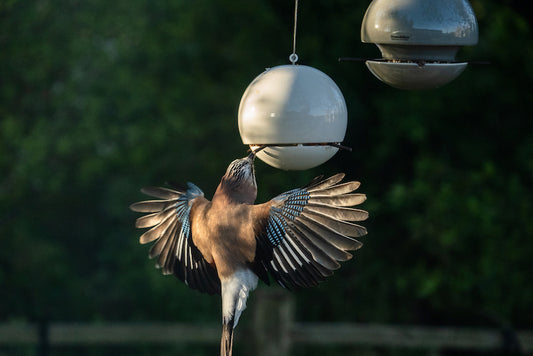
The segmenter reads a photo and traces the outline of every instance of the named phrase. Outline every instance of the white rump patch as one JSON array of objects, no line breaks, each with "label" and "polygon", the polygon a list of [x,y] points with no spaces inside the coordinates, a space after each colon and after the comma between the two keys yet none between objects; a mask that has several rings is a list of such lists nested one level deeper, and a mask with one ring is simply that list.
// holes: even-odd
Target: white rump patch
[{"label": "white rump patch", "polygon": [[231,277],[222,279],[221,281],[222,303],[223,322],[227,323],[233,315],[234,323],[233,327],[235,328],[242,312],[246,307],[246,302],[250,291],[254,290],[257,287],[258,279],[257,275],[250,270],[244,269],[236,271]]}]

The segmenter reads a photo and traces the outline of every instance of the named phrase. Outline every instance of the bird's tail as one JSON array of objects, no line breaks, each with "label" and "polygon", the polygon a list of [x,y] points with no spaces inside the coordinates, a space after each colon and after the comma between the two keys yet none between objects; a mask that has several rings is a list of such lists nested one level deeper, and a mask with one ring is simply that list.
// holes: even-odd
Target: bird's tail
[{"label": "bird's tail", "polygon": [[221,341],[221,356],[232,356],[233,337],[234,327],[237,325],[242,312],[246,307],[246,301],[250,291],[256,288],[257,284],[258,278],[251,270],[246,269],[244,270],[238,270],[228,277],[221,279],[222,311],[222,321],[223,327]]},{"label": "bird's tail", "polygon": [[227,321],[229,322],[224,321],[223,324],[220,353],[221,356],[232,356],[233,335],[234,325],[234,318],[229,318],[231,319]]}]

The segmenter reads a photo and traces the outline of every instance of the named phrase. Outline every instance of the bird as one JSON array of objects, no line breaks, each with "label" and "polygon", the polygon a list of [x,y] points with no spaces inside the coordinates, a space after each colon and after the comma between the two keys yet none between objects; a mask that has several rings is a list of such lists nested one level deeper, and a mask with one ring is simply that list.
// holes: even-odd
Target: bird
[{"label": "bird", "polygon": [[366,194],[353,193],[361,184],[356,181],[342,182],[346,174],[339,173],[327,178],[319,176],[303,187],[290,190],[276,196],[265,203],[255,204],[257,189],[254,162],[257,151],[252,150],[246,157],[231,161],[211,200],[206,199],[202,190],[192,183],[167,187],[148,187],[140,189],[142,193],[157,199],[142,201],[130,205],[131,210],[147,214],[138,218],[135,223],[136,228],[150,228],[140,236],[140,244],[153,243],[149,251],[149,258],[157,258],[156,267],[161,269],[164,275],[174,275],[191,288],[204,293],[222,296],[222,332],[220,346],[220,356],[232,356],[234,329],[238,323],[250,293],[257,287],[259,279],[269,286],[271,278],[287,290],[296,290],[315,286],[332,275],[342,262],[352,258],[350,251],[359,249],[362,245],[358,238],[367,234],[367,228],[356,223],[368,219],[368,212],[354,207],[366,201]]}]

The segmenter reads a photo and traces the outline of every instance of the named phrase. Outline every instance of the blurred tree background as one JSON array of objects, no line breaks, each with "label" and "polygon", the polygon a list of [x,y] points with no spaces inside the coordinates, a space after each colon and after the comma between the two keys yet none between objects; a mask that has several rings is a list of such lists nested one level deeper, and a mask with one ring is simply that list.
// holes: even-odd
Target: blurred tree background
[{"label": "blurred tree background", "polygon": [[[147,258],[148,249],[138,244],[139,231],[132,226],[138,214],[130,212],[127,205],[142,198],[138,188],[172,181],[195,182],[210,198],[229,161],[247,154],[238,134],[237,107],[245,88],[264,68],[287,63],[292,49],[293,1],[281,0],[158,1],[0,0],[0,321],[219,321],[220,299],[193,292],[175,278],[162,276]],[[296,314],[299,321],[340,321],[525,328],[533,328],[533,188],[533,129],[531,114],[533,69],[528,63],[533,57],[532,16],[518,0],[472,0],[480,28],[479,45],[461,49],[460,60],[489,60],[491,65],[470,65],[460,77],[443,88],[429,91],[401,91],[388,87],[374,78],[361,62],[337,62],[339,56],[379,58],[378,48],[360,42],[360,25],[369,1],[332,0],[300,0],[297,52],[301,63],[316,67],[331,76],[343,91],[349,111],[349,127],[344,143],[354,149],[353,153],[340,152],[330,162],[306,172],[283,172],[256,161],[260,203],[306,182],[314,176],[345,171],[350,179],[360,180],[368,199],[363,207],[371,212],[365,246],[331,278],[316,289],[296,292]],[[105,350],[76,350],[75,354],[102,355]],[[199,354],[214,354],[218,347],[195,350]],[[321,349],[320,354],[341,354]],[[141,354],[138,349],[124,354]]]}]

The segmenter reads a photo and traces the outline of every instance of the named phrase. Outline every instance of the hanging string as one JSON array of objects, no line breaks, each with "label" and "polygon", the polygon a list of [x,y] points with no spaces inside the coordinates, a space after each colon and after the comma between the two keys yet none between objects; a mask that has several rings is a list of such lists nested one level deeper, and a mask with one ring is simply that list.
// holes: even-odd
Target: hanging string
[{"label": "hanging string", "polygon": [[291,55],[289,57],[290,62],[294,65],[298,60],[298,56],[296,53],[296,44],[297,24],[298,4],[298,0],[295,0],[295,4],[294,21],[293,41],[293,51]]}]

